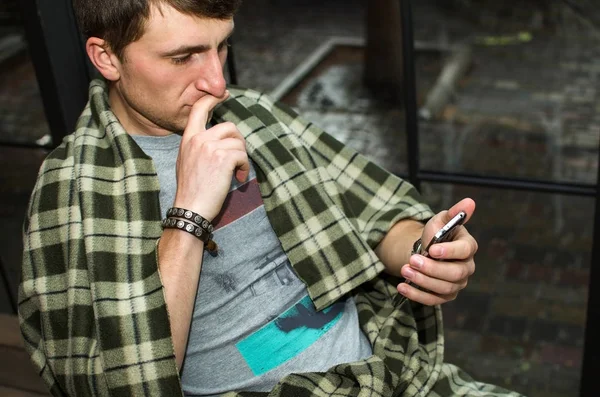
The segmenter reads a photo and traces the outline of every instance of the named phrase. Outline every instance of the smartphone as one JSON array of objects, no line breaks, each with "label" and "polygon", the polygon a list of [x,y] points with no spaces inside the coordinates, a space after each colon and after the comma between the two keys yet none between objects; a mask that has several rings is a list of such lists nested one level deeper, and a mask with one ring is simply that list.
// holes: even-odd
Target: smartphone
[{"label": "smartphone", "polygon": [[455,216],[438,231],[433,237],[427,246],[423,250],[422,248],[420,254],[424,256],[428,256],[429,248],[435,244],[453,240],[455,235],[459,228],[459,226],[463,224],[466,218],[466,214],[463,210]]},{"label": "smartphone", "polygon": [[[463,210],[455,216],[438,231],[427,245],[425,249],[421,248],[420,254],[427,257],[429,248],[433,245],[439,243],[453,240],[457,231],[458,231],[460,225],[464,223],[466,219],[466,214]],[[394,297],[395,306],[398,306],[405,302],[407,298],[399,294]],[[417,288],[422,289],[422,288],[418,286],[407,280],[405,280],[406,283],[412,285]]]}]

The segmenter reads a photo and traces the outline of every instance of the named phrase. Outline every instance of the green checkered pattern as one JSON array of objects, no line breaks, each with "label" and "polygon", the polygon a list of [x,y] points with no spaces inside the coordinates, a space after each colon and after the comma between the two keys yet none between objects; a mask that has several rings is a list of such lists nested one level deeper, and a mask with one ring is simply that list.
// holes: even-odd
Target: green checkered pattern
[{"label": "green checkered pattern", "polygon": [[[161,234],[158,178],[152,162],[130,138],[109,108],[106,83],[97,79],[90,84],[90,101],[78,122],[75,133],[66,137],[61,146],[50,154],[40,169],[24,228],[23,272],[19,292],[19,313],[24,341],[31,359],[54,396],[182,396],[170,332],[169,318],[156,258],[156,243]],[[455,367],[443,364],[443,335],[440,308],[409,303],[394,307],[395,284],[379,274],[384,267],[372,251],[392,225],[405,217],[423,221],[433,215],[412,186],[385,171],[296,115],[293,111],[254,91],[231,88],[231,98],[214,111],[215,122],[233,121],[246,138],[248,153],[256,164],[261,193],[271,223],[298,276],[306,283],[311,298],[320,311],[348,293],[355,295],[361,326],[372,344],[374,355],[367,360],[337,366],[324,373],[305,373],[286,376],[271,393],[232,393],[228,395],[321,396],[506,395],[504,390],[475,382]]]}]

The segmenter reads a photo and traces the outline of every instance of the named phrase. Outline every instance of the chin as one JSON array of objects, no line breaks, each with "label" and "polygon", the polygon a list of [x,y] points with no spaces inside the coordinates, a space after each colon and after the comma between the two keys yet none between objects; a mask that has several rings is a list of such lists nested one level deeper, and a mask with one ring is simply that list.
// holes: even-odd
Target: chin
[{"label": "chin", "polygon": [[154,123],[159,126],[163,129],[172,133],[182,134],[186,127],[188,118],[186,117],[181,117],[183,118],[168,120],[164,120],[161,122]]}]

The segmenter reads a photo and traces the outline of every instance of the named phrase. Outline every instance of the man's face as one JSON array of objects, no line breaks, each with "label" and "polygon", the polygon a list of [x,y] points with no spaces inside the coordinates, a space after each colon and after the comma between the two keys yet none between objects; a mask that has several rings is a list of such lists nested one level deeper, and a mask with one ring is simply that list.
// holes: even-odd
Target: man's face
[{"label": "man's face", "polygon": [[119,62],[120,78],[111,86],[110,99],[111,107],[123,125],[130,134],[146,135],[163,135],[184,130],[193,104],[205,95],[220,97],[225,94],[226,84],[223,74],[223,68],[227,55],[227,40],[233,31],[233,20],[223,20],[194,17],[182,14],[169,6],[162,6],[160,11],[153,9],[142,38],[125,47],[123,61]]}]

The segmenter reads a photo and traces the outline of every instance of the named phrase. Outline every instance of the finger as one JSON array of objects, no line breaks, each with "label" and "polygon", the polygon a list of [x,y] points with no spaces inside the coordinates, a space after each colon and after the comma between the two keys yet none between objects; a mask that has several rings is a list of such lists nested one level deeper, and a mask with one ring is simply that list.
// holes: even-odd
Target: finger
[{"label": "finger", "polygon": [[210,139],[217,139],[234,138],[239,140],[245,143],[245,139],[235,124],[231,122],[223,122],[225,123],[220,123],[213,126],[206,131],[210,134]]},{"label": "finger", "polygon": [[401,270],[402,276],[416,285],[417,285],[438,295],[449,295],[455,293],[457,293],[465,287],[469,276],[454,280],[454,276],[459,273],[457,272],[447,279],[439,279],[430,277],[413,269],[409,266],[404,266]]},{"label": "finger", "polygon": [[244,159],[235,165],[234,174],[235,178],[240,182],[246,181],[250,172],[250,167],[246,149],[245,140],[235,125],[231,123],[223,123],[226,124],[232,124],[229,126],[220,124],[210,129],[211,137],[214,135],[216,139],[209,142],[205,142],[204,145],[213,145],[214,150],[221,149],[237,150],[244,153]]},{"label": "finger", "polygon": [[[235,138],[224,138],[224,139],[204,141],[197,143],[202,145],[202,153],[208,155],[209,155],[218,151],[246,151],[245,142],[239,140]],[[193,139],[188,146],[192,146],[194,139]]]},{"label": "finger", "polygon": [[447,295],[438,295],[433,293],[429,291],[422,290],[410,285],[405,283],[400,283],[397,287],[398,292],[402,295],[414,302],[417,302],[426,305],[430,306],[442,304],[453,300],[457,298],[458,293]]},{"label": "finger", "polygon": [[474,260],[450,262],[440,262],[417,255],[413,255],[410,259],[410,267],[418,277],[425,277],[452,282],[457,282],[468,278],[475,272],[475,265]]},{"label": "finger", "polygon": [[248,157],[246,152],[244,151],[245,158],[240,158],[238,162],[236,164],[235,173],[235,177],[239,183],[243,182],[247,180],[250,172],[250,167]]},{"label": "finger", "polygon": [[232,124],[230,125],[225,125],[221,126],[221,124],[210,129],[210,133],[213,134],[213,128],[220,127],[216,129],[217,136],[224,137],[230,137],[228,138],[221,138],[219,142],[223,142],[227,141],[230,146],[243,153],[243,157],[239,158],[234,171],[234,175],[237,181],[241,183],[247,180],[250,172],[250,166],[247,154],[245,140],[237,128],[233,123],[223,123],[226,124]]},{"label": "finger", "polygon": [[452,261],[453,260],[465,260],[473,257],[478,249],[478,245],[476,241],[469,233],[466,228],[462,227],[458,231],[454,241],[448,242],[438,243],[431,246],[428,251],[428,255],[433,258],[440,260]]},{"label": "finger", "polygon": [[[249,174],[250,168],[247,152],[246,153],[245,148],[241,150],[237,149],[232,150],[228,150],[220,148],[215,148],[212,158],[213,160],[211,165],[216,169],[226,169],[233,173],[233,174],[239,182],[244,182],[247,178]],[[214,142],[208,143],[213,144]]]},{"label": "finger", "polygon": [[189,136],[195,133],[206,130],[206,125],[209,120],[209,116],[214,108],[220,103],[226,100],[229,96],[229,92],[227,90],[222,97],[217,97],[210,95],[206,95],[201,98],[193,105],[189,116],[187,125],[184,131],[183,138],[187,140]]}]

